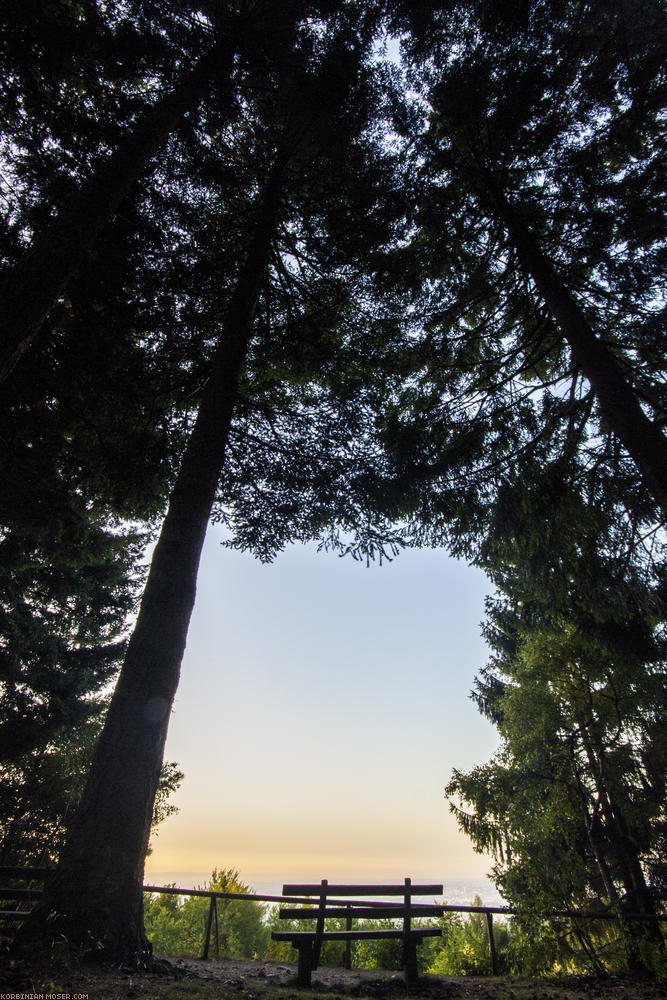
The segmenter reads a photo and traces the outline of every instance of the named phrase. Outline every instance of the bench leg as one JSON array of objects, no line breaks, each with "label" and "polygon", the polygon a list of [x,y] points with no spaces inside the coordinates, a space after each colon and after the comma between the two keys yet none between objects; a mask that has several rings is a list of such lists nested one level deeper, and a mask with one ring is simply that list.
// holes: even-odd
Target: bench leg
[{"label": "bench leg", "polygon": [[404,947],[403,960],[405,980],[408,986],[417,984],[419,980],[417,962],[416,942],[406,942]]},{"label": "bench leg", "polygon": [[297,983],[300,986],[311,986],[311,977],[313,965],[313,941],[304,941],[294,945],[298,950],[298,960]]}]

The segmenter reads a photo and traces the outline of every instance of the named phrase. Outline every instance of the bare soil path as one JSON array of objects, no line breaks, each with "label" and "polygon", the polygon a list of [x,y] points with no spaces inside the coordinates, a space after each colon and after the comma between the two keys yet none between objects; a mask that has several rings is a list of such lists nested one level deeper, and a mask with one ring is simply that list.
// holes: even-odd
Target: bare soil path
[{"label": "bare soil path", "polygon": [[163,974],[139,974],[121,969],[62,967],[57,971],[42,967],[33,969],[6,962],[0,977],[0,1000],[41,1000],[51,994],[54,1000],[213,1000],[348,1000],[352,998],[371,998],[449,1000],[604,1000],[667,1000],[667,982],[663,981],[584,977],[556,980],[528,980],[493,978],[424,976],[418,987],[407,989],[402,974],[375,970],[345,970],[337,968],[320,968],[314,973],[312,986],[307,989],[298,988],[295,982],[296,970],[294,965],[230,960],[202,960],[171,958],[171,971]]}]

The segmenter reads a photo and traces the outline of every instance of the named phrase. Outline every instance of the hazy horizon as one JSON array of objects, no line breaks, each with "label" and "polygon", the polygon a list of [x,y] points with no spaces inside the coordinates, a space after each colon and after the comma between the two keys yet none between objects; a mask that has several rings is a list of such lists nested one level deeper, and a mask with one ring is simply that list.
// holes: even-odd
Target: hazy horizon
[{"label": "hazy horizon", "polygon": [[[413,880],[414,884],[443,884],[443,893],[437,898],[449,903],[470,904],[474,896],[479,895],[485,905],[496,905],[504,901],[491,881],[485,877],[461,879],[444,879],[436,875]],[[210,878],[212,872],[154,872],[143,880],[145,885],[164,886],[173,884],[178,888],[190,889],[203,888]],[[252,873],[239,872],[241,881],[248,885],[251,891],[261,895],[281,895],[283,884],[297,880],[293,877],[282,879],[278,881],[267,880],[263,875],[253,879]],[[383,881],[384,885],[390,882],[403,882],[401,875]],[[371,880],[369,884],[374,884],[377,880]],[[314,883],[320,880],[310,879]]]},{"label": "hazy horizon", "polygon": [[220,547],[221,533],[214,525],[209,530],[199,573],[198,593],[164,758],[178,763],[186,777],[172,801],[181,811],[161,824],[146,864],[147,882],[156,872],[207,873],[217,868],[237,868],[246,880],[278,885],[288,881],[401,881],[407,874],[417,881],[482,880],[492,861],[475,853],[469,840],[459,831],[443,792],[454,767],[464,770],[486,761],[498,745],[497,733],[469,699],[475,675],[489,654],[479,632],[489,583],[482,573],[438,550],[406,551],[386,566],[365,566],[307,546],[291,546],[270,565],[261,565],[249,555]]}]

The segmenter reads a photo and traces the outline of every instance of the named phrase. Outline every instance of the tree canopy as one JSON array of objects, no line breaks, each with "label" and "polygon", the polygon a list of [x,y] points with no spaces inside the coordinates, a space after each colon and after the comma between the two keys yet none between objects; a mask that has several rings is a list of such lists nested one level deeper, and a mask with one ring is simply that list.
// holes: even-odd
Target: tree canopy
[{"label": "tree canopy", "polygon": [[[59,933],[83,947],[145,963],[149,958],[141,921],[141,875],[170,709],[176,687],[194,595],[199,555],[227,452],[233,423],[247,439],[252,410],[257,440],[273,441],[278,416],[287,438],[302,435],[304,403],[299,387],[331,357],[336,343],[352,342],[346,327],[359,294],[357,272],[374,245],[391,234],[392,198],[382,199],[385,157],[371,127],[379,93],[368,54],[373,25],[335,14],[328,24],[309,24],[309,11],[296,6],[272,21],[282,29],[285,45],[269,54],[263,49],[240,61],[236,82],[233,128],[228,128],[229,109],[206,103],[206,128],[169,141],[166,154],[175,158],[168,175],[156,171],[147,186],[133,191],[143,227],[134,229],[142,259],[129,278],[133,282],[143,273],[155,242],[153,223],[163,204],[182,241],[160,274],[160,284],[176,263],[177,279],[163,303],[198,357],[197,384],[187,397],[196,405],[196,415],[184,413],[185,442],[173,481],[163,480],[161,498],[172,487],[137,618],[77,812],[71,822],[56,874],[23,937]],[[131,312],[145,357],[164,339],[166,312],[136,312]],[[335,506],[324,476],[318,480],[328,512]],[[288,369],[295,390],[286,392],[285,363],[292,354],[297,360]],[[304,301],[317,293],[322,323]],[[346,456],[343,447],[329,459],[337,473]],[[195,281],[188,271],[178,272],[184,262],[196,265]],[[359,218],[360,236],[349,228],[351,218]],[[58,912],[58,929],[48,914]]]},{"label": "tree canopy", "polygon": [[[664,509],[663,474],[664,300],[661,289],[664,260],[662,128],[664,10],[658,4],[624,5],[541,3],[513,5],[511,12],[494,3],[444,4],[408,43],[427,121],[414,152],[414,240],[399,250],[387,280],[402,280],[416,319],[412,352],[415,375],[388,408],[386,437],[398,480],[406,481],[407,508],[423,509],[425,522],[440,520],[451,538],[479,537],[505,475],[533,457],[536,465],[559,464],[563,475],[611,476],[624,493],[622,500],[650,522],[662,518],[659,507],[651,509],[649,495]],[[633,412],[635,432],[620,425]]]},{"label": "tree canopy", "polygon": [[[99,722],[105,688],[123,664],[61,854],[59,868],[25,933],[26,943],[60,933],[84,951],[146,965],[151,957],[142,926],[141,878],[169,718],[194,599],[200,549],[211,516],[230,528],[230,542],[269,560],[289,541],[311,539],[369,558],[407,544],[444,544],[482,565],[500,590],[486,632],[496,655],[475,695],[506,741],[500,758],[449,786],[477,807],[462,823],[480,845],[512,850],[525,864],[497,871],[508,894],[533,892],[547,852],[567,864],[581,848],[565,882],[540,886],[539,899],[607,897],[623,921],[631,903],[650,916],[653,859],[664,837],[660,681],[664,655],[664,566],[659,529],[667,504],[664,422],[664,171],[665,12],[657,0],[601,2],[456,0],[424,4],[187,0],[55,0],[46,4],[10,3],[0,54],[0,155],[2,159],[2,434],[0,624],[0,745],[12,767],[32,771],[42,748],[64,767]],[[140,552],[148,537],[158,539],[140,599]],[[402,47],[402,66],[381,56],[381,38],[392,32]],[[527,789],[539,791],[549,808],[536,816]],[[498,832],[510,816],[508,843]]]}]

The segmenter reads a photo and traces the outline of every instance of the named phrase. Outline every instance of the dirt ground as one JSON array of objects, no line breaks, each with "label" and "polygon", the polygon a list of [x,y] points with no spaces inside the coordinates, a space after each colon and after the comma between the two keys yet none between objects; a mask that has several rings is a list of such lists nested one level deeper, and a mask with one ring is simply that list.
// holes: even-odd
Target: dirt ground
[{"label": "dirt ground", "polygon": [[294,965],[226,960],[199,960],[171,958],[170,969],[160,974],[139,974],[123,969],[84,969],[62,968],[57,972],[6,962],[0,976],[0,1000],[41,1000],[50,994],[54,1000],[319,1000],[347,1000],[351,998],[429,998],[433,1000],[558,1000],[666,1000],[667,982],[587,978],[531,981],[488,978],[425,976],[417,987],[408,990],[401,974],[391,972],[321,968],[313,974],[312,986],[307,989],[296,987]]}]

